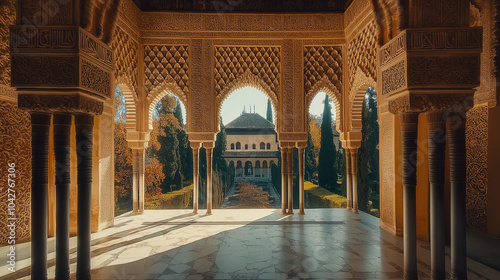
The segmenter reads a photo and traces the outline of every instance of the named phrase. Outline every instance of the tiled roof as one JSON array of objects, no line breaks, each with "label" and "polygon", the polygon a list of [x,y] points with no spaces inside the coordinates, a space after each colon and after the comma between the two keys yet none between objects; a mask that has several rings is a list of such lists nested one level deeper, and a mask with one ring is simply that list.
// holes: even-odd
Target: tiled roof
[{"label": "tiled roof", "polygon": [[257,113],[244,113],[238,117],[224,127],[231,129],[244,128],[262,129],[269,128],[274,129],[274,124],[270,122],[259,114]]}]

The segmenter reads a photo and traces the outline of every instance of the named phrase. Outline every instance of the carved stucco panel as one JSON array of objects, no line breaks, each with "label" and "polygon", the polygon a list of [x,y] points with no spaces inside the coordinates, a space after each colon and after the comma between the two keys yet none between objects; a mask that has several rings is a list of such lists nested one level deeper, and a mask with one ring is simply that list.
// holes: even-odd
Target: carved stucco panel
[{"label": "carved stucco panel", "polygon": [[137,71],[138,57],[138,45],[136,41],[132,39],[130,35],[125,32],[122,28],[118,27],[115,30],[111,46],[114,52],[115,64],[115,77],[117,81],[117,84],[125,83],[131,90],[136,91],[138,85],[137,83],[138,69]]},{"label": "carved stucco panel", "polygon": [[293,77],[293,65],[294,61],[293,57],[294,51],[293,40],[284,40],[282,46],[283,73],[283,86],[281,98],[282,116],[282,127],[281,131],[286,132],[293,132],[293,88],[294,84]]},{"label": "carved stucco panel", "polygon": [[190,101],[189,106],[192,106],[190,111],[192,116],[191,121],[191,130],[194,132],[201,132],[203,124],[202,122],[203,116],[203,107],[202,109],[203,102],[202,87],[203,89],[202,80],[203,71],[202,66],[202,39],[195,39],[191,41],[190,46],[192,67],[191,68],[191,89]]},{"label": "carved stucco panel", "polygon": [[380,157],[381,161],[380,165],[380,169],[381,183],[380,181],[381,209],[380,218],[383,223],[391,226],[395,224],[395,202],[394,161],[395,161],[393,144],[394,139],[393,118],[392,114],[382,114],[379,116],[380,134],[384,136],[380,138]]},{"label": "carved stucco panel", "polygon": [[488,180],[487,176],[488,168],[488,160],[487,156],[488,150],[488,106],[479,106],[472,109],[467,112],[466,130],[466,144],[467,176],[467,198],[466,202],[467,212],[466,211],[467,227],[485,232],[487,229],[487,215],[486,211],[487,203],[487,192]]},{"label": "carved stucco panel", "polygon": [[[30,228],[31,174],[31,134],[30,117],[27,112],[19,108],[13,103],[0,101],[0,164],[3,168],[0,168],[0,198],[4,206],[0,210],[0,225],[5,229],[7,224],[7,207],[6,202],[8,201],[6,185],[7,187],[7,181],[8,163],[15,163],[16,187],[15,185],[16,195],[16,208],[15,213],[17,218],[16,225],[16,240],[26,239],[30,237]],[[0,244],[6,244],[9,231],[3,229],[0,234]]]},{"label": "carved stucco panel", "polygon": [[249,72],[253,75],[258,77],[264,81],[275,96],[278,96],[280,88],[280,47],[246,46],[216,46],[214,55],[215,57],[214,77],[215,83],[215,92],[217,97],[224,93],[228,85],[244,73]]},{"label": "carved stucco panel", "polygon": [[354,81],[355,73],[358,68],[367,76],[377,80],[376,71],[376,60],[377,40],[376,25],[374,21],[371,21],[353,40],[348,43],[348,54],[347,52],[349,75],[349,85],[351,86]]},{"label": "carved stucco panel", "polygon": [[0,8],[0,13],[2,18],[0,21],[0,69],[3,69],[0,73],[0,84],[6,85],[10,85],[10,65],[9,42],[9,26],[14,24],[16,19],[16,1],[12,0],[7,1],[2,1],[2,5]]},{"label": "carved stucco panel", "polygon": [[189,88],[189,46],[185,45],[144,45],[145,82],[146,94],[150,100],[151,96],[155,96],[161,91],[165,89],[164,84],[167,83],[175,83],[181,91],[174,93],[182,100],[186,102],[190,89]]}]

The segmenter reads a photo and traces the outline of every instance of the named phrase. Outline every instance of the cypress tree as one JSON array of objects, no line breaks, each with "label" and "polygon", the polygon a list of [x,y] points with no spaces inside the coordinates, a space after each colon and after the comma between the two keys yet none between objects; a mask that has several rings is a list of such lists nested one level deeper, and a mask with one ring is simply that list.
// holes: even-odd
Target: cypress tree
[{"label": "cypress tree", "polygon": [[[370,88],[365,97],[362,110],[362,137],[361,146],[358,151],[358,195],[359,209],[365,211],[369,211],[369,201],[373,191],[378,193],[379,181],[378,153],[379,129],[377,119],[377,106],[376,95],[373,89]],[[377,208],[378,208],[378,205],[373,205]],[[375,204],[379,204],[376,201]]]},{"label": "cypress tree", "polygon": [[312,182],[313,178],[313,175],[316,170],[316,164],[314,150],[314,144],[312,140],[312,137],[309,130],[308,133],[308,138],[307,145],[305,151],[305,171],[304,169],[305,180],[310,181]]},{"label": "cypress tree", "polygon": [[268,100],[267,107],[266,118],[269,122],[273,123],[272,112],[271,103],[269,99]]},{"label": "cypress tree", "polygon": [[337,173],[335,169],[336,151],[335,146],[333,142],[332,119],[330,100],[327,94],[325,97],[321,128],[321,146],[319,155],[318,174],[318,180],[319,186],[327,189],[335,193],[339,193],[337,185]]}]

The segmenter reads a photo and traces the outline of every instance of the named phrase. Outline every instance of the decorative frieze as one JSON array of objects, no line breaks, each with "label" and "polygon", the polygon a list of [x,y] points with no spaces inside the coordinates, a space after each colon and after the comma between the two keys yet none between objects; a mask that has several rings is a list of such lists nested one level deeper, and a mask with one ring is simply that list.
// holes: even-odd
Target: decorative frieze
[{"label": "decorative frieze", "polygon": [[12,55],[11,60],[11,70],[13,74],[11,82],[13,87],[49,87],[76,87],[79,83],[79,71],[78,67],[79,63],[79,58],[76,56],[24,56]]},{"label": "decorative frieze", "polygon": [[42,112],[50,112],[87,113],[93,115],[101,115],[103,111],[103,102],[98,100],[77,94],[59,95],[48,95],[26,94],[18,94],[18,106],[29,111]]},{"label": "decorative frieze", "polygon": [[407,29],[401,32],[387,44],[380,48],[380,65],[383,66],[393,63],[402,54],[406,52],[421,51],[435,51],[446,50],[469,51],[475,51],[480,52],[482,45],[482,28],[468,28],[443,28],[421,29]]},{"label": "decorative frieze", "polygon": [[408,86],[428,86],[430,85],[440,87],[459,87],[468,86],[472,88],[480,85],[480,54],[468,56],[463,55],[457,56],[412,56],[408,57]]},{"label": "decorative frieze", "polygon": [[113,63],[113,51],[106,45],[86,31],[77,27],[47,27],[39,29],[28,29],[22,26],[12,26],[10,32],[11,51],[15,53],[54,53],[52,52],[60,53],[66,50],[73,52],[80,51],[102,64],[111,68]]}]

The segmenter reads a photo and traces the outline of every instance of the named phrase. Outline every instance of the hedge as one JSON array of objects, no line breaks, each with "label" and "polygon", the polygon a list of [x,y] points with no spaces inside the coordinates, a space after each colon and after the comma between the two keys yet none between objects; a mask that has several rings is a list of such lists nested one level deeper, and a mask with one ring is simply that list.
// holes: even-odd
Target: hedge
[{"label": "hedge", "polygon": [[152,209],[185,209],[192,205],[193,193],[193,184],[176,191],[170,192],[166,194],[162,194],[160,198],[151,200],[152,201],[147,202],[147,208]]},{"label": "hedge", "polygon": [[306,207],[313,208],[347,208],[347,201],[346,197],[335,194],[308,181],[304,181],[304,185],[305,199]]}]

